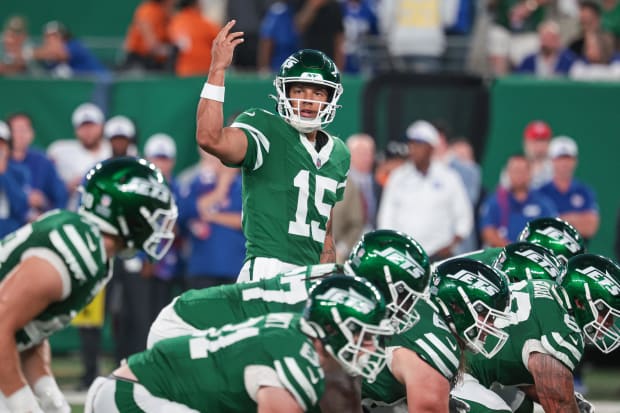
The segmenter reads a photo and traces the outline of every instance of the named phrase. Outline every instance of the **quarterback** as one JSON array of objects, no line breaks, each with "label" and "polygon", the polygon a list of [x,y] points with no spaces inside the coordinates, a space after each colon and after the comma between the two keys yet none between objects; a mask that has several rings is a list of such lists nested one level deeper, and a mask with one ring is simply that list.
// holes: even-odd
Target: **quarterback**
[{"label": "quarterback", "polygon": [[386,307],[381,293],[367,281],[354,276],[332,276],[325,279],[312,288],[302,315],[298,313],[274,313],[249,319],[237,324],[229,324],[219,329],[213,328],[191,336],[184,336],[160,341],[150,350],[134,355],[109,378],[98,378],[89,391],[86,407],[88,413],[191,412],[228,413],[257,411],[267,413],[290,413],[312,411],[316,408],[325,388],[324,377],[329,371],[344,369],[348,374],[361,376],[372,380],[385,363],[385,355],[378,337],[394,332],[385,319]]},{"label": "quarterback", "polygon": [[247,240],[246,260],[237,281],[252,281],[258,277],[269,278],[296,266],[335,262],[335,251],[331,227],[332,207],[342,199],[351,156],[345,144],[321,129],[334,119],[342,89],[339,71],[333,62],[322,52],[307,49],[296,52],[283,63],[274,83],[276,90],[276,114],[263,109],[251,108],[240,114],[230,127],[223,127],[224,78],[226,69],[230,65],[235,47],[243,41],[242,32],[230,32],[235,20],[226,24],[214,40],[211,67],[198,105],[196,139],[202,149],[217,156],[223,163],[242,168],[243,188],[243,214],[242,227]]},{"label": "quarterback", "polygon": [[111,277],[111,259],[120,253],[141,250],[153,259],[159,259],[166,253],[174,238],[172,230],[176,221],[177,211],[173,197],[160,171],[147,161],[133,158],[117,158],[97,165],[87,173],[82,190],[81,204],[77,213],[60,210],[55,210],[43,215],[35,221],[6,236],[0,243],[0,409],[2,411],[2,397],[10,412],[69,412],[70,408],[57,386],[50,368],[50,352],[47,337],[66,326],[77,312],[89,303]]}]

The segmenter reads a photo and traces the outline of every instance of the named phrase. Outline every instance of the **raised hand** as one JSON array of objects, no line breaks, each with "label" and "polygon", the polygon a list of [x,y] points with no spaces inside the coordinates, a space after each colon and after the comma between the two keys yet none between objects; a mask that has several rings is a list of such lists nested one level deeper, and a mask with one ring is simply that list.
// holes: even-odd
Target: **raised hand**
[{"label": "raised hand", "polygon": [[213,41],[212,50],[212,54],[211,71],[224,70],[231,65],[235,47],[244,41],[243,36],[244,32],[230,32],[231,28],[235,25],[236,20],[231,20],[223,27]]}]

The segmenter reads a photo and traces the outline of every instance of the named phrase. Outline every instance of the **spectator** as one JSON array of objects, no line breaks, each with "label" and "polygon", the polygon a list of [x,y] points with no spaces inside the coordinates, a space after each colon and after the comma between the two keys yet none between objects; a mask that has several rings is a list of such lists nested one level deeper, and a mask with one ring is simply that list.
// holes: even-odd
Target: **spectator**
[{"label": "spectator", "polygon": [[344,72],[349,73],[359,73],[361,69],[360,53],[364,42],[369,35],[378,36],[378,24],[377,17],[368,0],[342,0],[341,3],[345,35],[344,50],[345,57]]},{"label": "spectator", "polygon": [[554,203],[560,218],[574,226],[584,239],[591,239],[597,232],[599,225],[599,213],[595,193],[589,186],[574,178],[574,173],[577,167],[578,147],[574,140],[569,137],[564,136],[555,138],[550,142],[549,153],[553,166],[553,180],[541,188],[540,192],[549,198]]},{"label": "spectator", "polygon": [[376,228],[377,200],[376,193],[377,189],[375,184],[373,171],[375,155],[375,142],[371,135],[365,134],[354,134],[348,138],[346,142],[351,155],[351,161],[349,174],[349,178],[356,187],[362,196],[364,217],[364,232],[370,231]]},{"label": "spectator", "polygon": [[446,43],[444,28],[448,18],[445,7],[445,2],[440,0],[433,0],[422,2],[415,0],[383,0],[378,5],[379,30],[386,40],[389,52],[395,60],[396,67],[401,70],[411,70],[421,72],[430,72],[439,70],[441,57],[445,51]]},{"label": "spectator", "polygon": [[537,120],[531,122],[526,126],[523,136],[523,149],[526,157],[530,164],[530,169],[531,177],[530,182],[531,188],[536,189],[550,181],[552,176],[552,168],[548,156],[548,151],[549,145],[552,135],[552,130],[546,122]]},{"label": "spectator", "polygon": [[168,31],[170,39],[177,49],[175,67],[175,73],[179,76],[186,76],[207,75],[211,62],[211,46],[219,30],[218,26],[203,16],[198,5],[198,0],[180,0],[179,3],[180,10],[172,17]]},{"label": "spectator", "polygon": [[2,53],[0,53],[0,75],[6,75],[31,72],[37,71],[32,64],[32,60],[26,58],[32,53],[32,46],[28,39],[28,29],[25,17],[19,16],[12,16],[6,22],[2,34]]},{"label": "spectator", "polygon": [[342,11],[336,0],[299,0],[297,10],[295,17],[295,25],[302,38],[302,47],[308,49],[313,49],[321,51],[331,58],[339,69],[344,68],[344,31]]},{"label": "spectator", "polygon": [[124,46],[126,53],[124,67],[128,69],[163,70],[170,56],[171,46],[168,37],[167,29],[176,0],[144,0],[135,11],[127,33]]},{"label": "spectator", "polygon": [[615,80],[620,79],[620,54],[614,51],[613,46],[613,40],[610,35],[599,31],[594,33],[588,33],[585,38],[584,51],[585,55],[584,59],[575,63],[570,72],[571,78],[581,80]]},{"label": "spectator", "polygon": [[285,59],[299,49],[300,43],[300,38],[294,23],[294,11],[292,6],[293,0],[285,0],[276,2],[270,7],[262,21],[260,31],[260,37],[258,47],[258,69],[263,72],[277,72]]},{"label": "spectator", "polygon": [[579,23],[581,31],[579,37],[569,44],[569,49],[580,58],[585,58],[585,38],[586,34],[599,32],[601,29],[601,6],[596,2],[591,0],[581,1],[579,8]]},{"label": "spectator", "polygon": [[[175,241],[165,256],[158,263],[153,263],[149,260],[143,260],[142,274],[148,281],[148,293],[150,314],[148,325],[150,326],[157,316],[162,308],[166,306],[172,299],[174,286],[179,283],[182,269],[181,250],[183,239],[177,235]],[[144,150],[145,157],[161,170],[169,185],[175,199],[180,199],[179,187],[173,173],[176,161],[176,146],[173,140],[169,139],[163,134],[155,134],[147,140]]]},{"label": "spectator", "polygon": [[103,75],[108,71],[99,61],[92,52],[85,47],[82,43],[71,35],[64,25],[57,21],[50,21],[44,26],[43,35],[43,43],[40,47],[33,49],[33,57],[42,62],[45,68],[53,75],[64,78],[71,77],[75,75]]},{"label": "spectator", "polygon": [[31,221],[35,219],[42,213],[52,209],[62,209],[66,207],[68,196],[67,190],[63,182],[60,178],[53,164],[44,153],[31,147],[35,135],[30,116],[26,112],[12,114],[8,119],[8,123],[12,137],[12,161],[16,164],[21,165],[29,171],[30,177],[28,199],[29,208],[28,219]]},{"label": "spectator", "polygon": [[11,138],[9,128],[6,123],[0,121],[0,238],[1,238],[17,229],[26,223],[28,210],[27,185],[29,178],[27,172],[21,167],[12,163],[11,158]]},{"label": "spectator", "polygon": [[408,160],[409,149],[405,142],[395,141],[390,141],[386,146],[385,150],[377,156],[377,166],[376,164],[374,179],[378,186],[377,199],[380,200],[384,188],[392,171],[396,169]]},{"label": "spectator", "polygon": [[234,283],[243,264],[245,253],[245,239],[241,230],[241,179],[235,170],[226,167],[214,156],[199,149],[201,157],[199,172],[181,192],[180,211],[179,222],[184,232],[188,234],[189,254],[187,258],[186,283],[187,288],[204,288],[217,285]]},{"label": "spectator", "polygon": [[[236,30],[244,32],[244,42],[236,48],[235,54],[233,60],[233,65],[236,69],[254,71],[257,69],[259,42],[261,27],[261,22],[269,9],[273,0],[226,0],[226,8],[227,20],[236,20]],[[285,58],[296,50],[296,47],[284,56]]]},{"label": "spectator", "polygon": [[447,258],[453,255],[453,248],[471,233],[473,219],[472,208],[462,181],[456,173],[441,163],[432,159],[433,152],[439,143],[439,134],[431,124],[425,121],[416,121],[408,128],[406,134],[409,140],[409,159],[411,160],[392,172],[385,187],[378,214],[378,228],[402,231],[416,239],[434,260]]},{"label": "spectator", "polygon": [[531,170],[530,163],[524,155],[518,154],[510,157],[507,162],[506,171],[508,188],[499,187],[496,192],[489,196],[483,204],[481,210],[480,227],[482,239],[485,245],[489,247],[501,247],[516,241],[520,232],[528,222],[535,218],[557,216],[557,212],[551,201],[543,195],[530,189]]},{"label": "spectator", "polygon": [[91,103],[83,103],[76,108],[72,115],[72,122],[77,139],[57,140],[48,147],[47,154],[54,164],[59,175],[65,184],[70,198],[70,207],[76,204],[75,191],[88,170],[98,162],[108,158],[112,155],[111,148],[109,142],[103,139],[103,132],[104,116],[102,111],[95,105]]},{"label": "spectator", "polygon": [[356,184],[354,184],[350,175],[346,183],[343,200],[334,206],[333,214],[334,220],[333,229],[336,252],[336,262],[342,264],[348,257],[351,251],[363,234],[365,229],[365,218],[363,197]]},{"label": "spectator", "polygon": [[498,77],[509,73],[513,66],[517,66],[528,55],[535,52],[539,45],[536,30],[545,16],[547,7],[550,0],[494,0],[490,2],[494,17],[494,21],[489,30],[488,52],[492,73]]},{"label": "spectator", "polygon": [[538,52],[527,56],[521,63],[516,71],[523,74],[533,74],[539,77],[545,78],[560,75],[568,75],[571,67],[578,57],[569,49],[563,48],[561,42],[559,25],[555,22],[551,21],[546,21],[541,24],[538,29],[540,46]]},{"label": "spectator", "polygon": [[104,136],[110,143],[112,153],[112,157],[129,156],[136,156],[138,151],[136,145],[136,132],[134,123],[128,118],[121,115],[110,118],[104,125]]}]

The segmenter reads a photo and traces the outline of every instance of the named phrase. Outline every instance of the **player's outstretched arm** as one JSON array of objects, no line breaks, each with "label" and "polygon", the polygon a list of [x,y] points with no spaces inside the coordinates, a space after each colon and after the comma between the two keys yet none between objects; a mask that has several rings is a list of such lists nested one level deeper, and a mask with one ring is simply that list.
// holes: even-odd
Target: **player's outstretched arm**
[{"label": "player's outstretched arm", "polygon": [[25,326],[46,308],[50,304],[61,299],[63,290],[63,284],[58,270],[46,260],[34,256],[26,259],[6,278],[0,284],[0,350],[0,390],[7,398],[10,405],[13,401],[23,407],[37,406],[36,401],[29,388],[21,366],[20,357],[15,339],[15,333]]},{"label": "player's outstretched arm", "polygon": [[408,412],[411,413],[449,413],[450,384],[448,380],[430,365],[420,358],[415,352],[405,348],[400,348],[394,351],[391,365],[394,377],[406,387]]},{"label": "player's outstretched arm", "polygon": [[537,400],[542,406],[545,412],[550,413],[580,413],[574,395],[573,374],[562,362],[548,354],[538,353],[532,353],[529,358],[528,363],[528,369],[534,378]]},{"label": "player's outstretched arm", "polygon": [[291,394],[289,391],[283,388],[275,387],[261,387],[257,393],[257,400],[258,408],[257,413],[302,413],[303,411],[299,404]]},{"label": "player's outstretched arm", "polygon": [[244,41],[242,37],[243,32],[229,32],[236,22],[232,19],[222,28],[214,40],[212,48],[212,60],[207,81],[201,95],[197,111],[197,119],[196,140],[198,145],[204,150],[216,156],[226,163],[240,164],[245,156],[247,148],[247,141],[244,133],[239,128],[223,128],[224,77],[226,69],[231,65],[235,47]]}]

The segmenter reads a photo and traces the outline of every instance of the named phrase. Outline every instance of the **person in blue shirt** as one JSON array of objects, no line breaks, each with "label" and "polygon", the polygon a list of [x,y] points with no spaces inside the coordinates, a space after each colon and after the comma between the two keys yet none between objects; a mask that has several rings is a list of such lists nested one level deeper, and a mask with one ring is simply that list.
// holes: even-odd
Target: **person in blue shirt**
[{"label": "person in blue shirt", "polygon": [[549,153],[553,168],[553,177],[551,181],[540,188],[540,192],[549,198],[554,204],[559,214],[559,217],[574,226],[585,239],[591,239],[596,233],[599,226],[599,211],[595,193],[589,186],[574,178],[574,174],[577,164],[578,148],[576,143],[571,137],[561,136],[553,139],[550,144]]},{"label": "person in blue shirt", "polygon": [[59,77],[71,77],[77,75],[91,75],[104,76],[108,74],[108,70],[104,66],[91,51],[84,46],[80,41],[73,37],[65,27],[59,21],[50,21],[44,27],[43,44],[33,51],[33,57],[42,62],[43,66],[52,74]]},{"label": "person in blue shirt", "polygon": [[540,48],[538,52],[527,56],[518,67],[515,72],[525,74],[534,74],[541,77],[548,77],[560,75],[568,75],[572,66],[578,59],[576,55],[569,49],[563,48],[561,42],[559,25],[552,21],[547,21],[540,24],[538,30],[540,44]]},{"label": "person in blue shirt", "polygon": [[27,220],[28,205],[27,192],[27,184],[29,179],[27,170],[21,166],[14,164],[11,160],[11,138],[9,128],[7,124],[0,120],[0,238],[16,230],[25,224]]},{"label": "person in blue shirt", "polygon": [[360,55],[364,40],[364,36],[373,35],[378,35],[378,28],[377,17],[371,6],[367,0],[342,0],[341,4],[345,34],[345,42],[344,46],[345,52],[345,63],[344,72],[349,73],[359,73],[361,68]]},{"label": "person in blue shirt", "polygon": [[278,72],[279,68],[286,58],[298,50],[300,45],[300,38],[294,23],[294,11],[291,5],[291,0],[285,0],[274,3],[268,10],[261,23],[259,36],[258,57],[258,67],[259,71],[268,72]]},{"label": "person in blue shirt", "polygon": [[489,247],[502,247],[517,240],[519,234],[529,221],[540,217],[557,216],[557,212],[551,201],[546,197],[538,192],[529,189],[531,175],[529,162],[523,154],[518,154],[510,157],[507,162],[506,171],[508,182],[508,188],[501,187],[486,199],[481,208],[480,225],[481,236],[484,244]]},{"label": "person in blue shirt", "polygon": [[201,154],[200,168],[196,168],[196,173],[181,186],[181,199],[179,203],[179,224],[188,241],[190,253],[186,258],[186,287],[198,289],[223,284],[234,283],[243,264],[245,256],[245,238],[241,229],[241,214],[242,206],[241,177],[235,169],[225,167],[217,158],[200,150]]},{"label": "person in blue shirt", "polygon": [[30,115],[24,112],[19,112],[8,117],[7,121],[12,138],[12,162],[27,169],[30,175],[28,202],[29,206],[28,219],[33,220],[43,213],[52,209],[60,209],[65,208],[68,200],[68,195],[65,185],[59,176],[53,163],[47,157],[43,151],[32,148],[31,145],[35,137],[35,133]]}]

